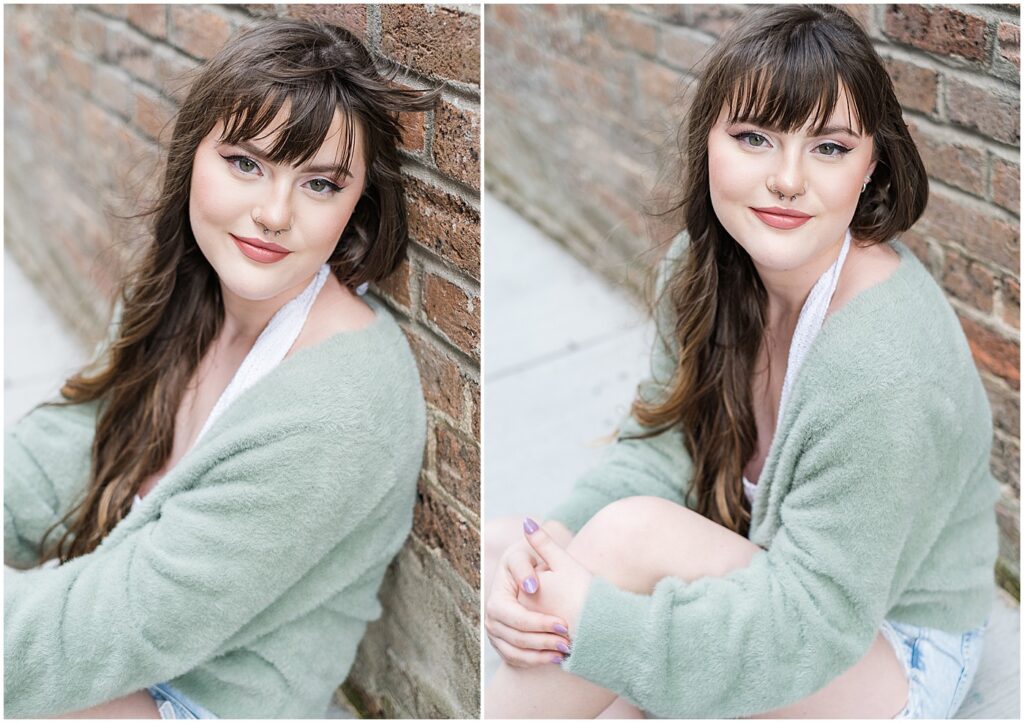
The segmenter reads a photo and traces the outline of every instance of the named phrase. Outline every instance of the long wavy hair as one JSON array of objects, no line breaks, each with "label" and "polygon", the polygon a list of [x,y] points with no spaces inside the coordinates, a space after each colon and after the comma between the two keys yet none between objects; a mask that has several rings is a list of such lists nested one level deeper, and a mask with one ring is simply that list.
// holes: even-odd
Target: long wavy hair
[{"label": "long wavy hair", "polygon": [[708,134],[725,107],[731,122],[747,122],[791,133],[809,123],[820,133],[844,90],[864,133],[873,137],[877,164],[866,192],[860,197],[850,229],[863,246],[885,242],[909,228],[924,212],[928,195],[927,174],[906,126],[888,74],[862,28],[845,12],[830,6],[783,6],[762,8],[746,15],[710,50],[680,138],[683,164],[681,198],[674,211],[681,212],[690,239],[687,256],[663,287],[675,326],[658,331],[678,356],[678,366],[657,398],[638,393],[631,412],[653,435],[678,424],[694,466],[687,501],[700,514],[742,535],[748,534],[751,515],[742,487],[742,470],[756,450],[757,436],[750,384],[765,330],[767,294],[750,256],[724,228],[713,211],[709,185]]},{"label": "long wavy hair", "polygon": [[[260,137],[287,102],[290,113],[267,156],[275,163],[304,164],[322,145],[338,110],[345,120],[346,167],[352,157],[356,123],[363,132],[367,173],[364,191],[328,262],[340,282],[350,287],[381,280],[392,273],[405,255],[408,231],[398,147],[401,133],[398,113],[431,110],[440,91],[402,90],[378,71],[373,58],[353,34],[324,22],[274,18],[251,25],[233,36],[219,53],[199,68],[175,120],[161,191],[151,207],[131,218],[149,218],[147,236],[152,235],[135,269],[124,279],[119,294],[121,313],[115,338],[97,362],[68,379],[62,389],[63,403],[99,402],[88,483],[82,500],[46,533],[40,547],[40,560],[58,558],[63,562],[91,552],[127,513],[142,482],[163,468],[172,452],[176,415],[187,385],[222,325],[224,313],[218,278],[196,243],[189,220],[189,193],[196,148],[219,121],[224,123],[223,141],[233,144]],[[46,542],[61,525],[66,529],[55,541]]]}]

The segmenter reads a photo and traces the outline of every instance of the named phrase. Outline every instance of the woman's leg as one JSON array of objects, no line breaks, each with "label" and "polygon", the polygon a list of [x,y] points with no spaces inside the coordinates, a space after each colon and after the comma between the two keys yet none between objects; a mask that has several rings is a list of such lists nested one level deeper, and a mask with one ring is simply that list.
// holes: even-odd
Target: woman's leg
[{"label": "woman's leg", "polygon": [[[720,576],[748,564],[759,548],[748,540],[683,507],[658,498],[633,497],[613,503],[594,516],[568,546],[570,553],[590,570],[621,588],[648,594],[662,577],[673,576],[689,581],[707,576]],[[794,704],[756,717],[893,717],[907,702],[908,686],[905,672],[891,647],[880,633],[868,653],[854,666],[819,691]],[[488,717],[595,717],[615,699],[615,694],[567,673],[553,665],[549,668],[522,671],[502,665],[486,693]],[[542,589],[533,603],[544,608]],[[629,539],[629,546],[618,543]]]},{"label": "woman's leg", "polygon": [[153,699],[147,691],[143,690],[120,698],[109,701],[87,709],[56,717],[60,719],[160,719],[159,712]]}]

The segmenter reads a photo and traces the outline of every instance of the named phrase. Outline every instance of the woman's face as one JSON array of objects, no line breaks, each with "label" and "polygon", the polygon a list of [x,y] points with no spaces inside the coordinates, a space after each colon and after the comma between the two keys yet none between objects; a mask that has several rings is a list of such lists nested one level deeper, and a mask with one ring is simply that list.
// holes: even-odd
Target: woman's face
[{"label": "woman's face", "polygon": [[[750,255],[759,271],[789,271],[812,265],[842,241],[852,219],[865,180],[875,170],[873,138],[861,135],[843,92],[822,135],[812,135],[809,123],[795,133],[782,133],[748,123],[728,123],[728,108],[723,108],[708,137],[709,184],[713,208],[722,225]],[[786,218],[770,211],[783,211],[806,215]]]},{"label": "woman's face", "polygon": [[[300,291],[332,253],[363,191],[366,174],[360,127],[354,128],[354,147],[348,170],[336,168],[344,158],[344,117],[338,111],[322,146],[306,165],[299,167],[274,165],[266,159],[266,149],[272,147],[275,133],[233,146],[219,141],[225,126],[219,121],[198,146],[193,166],[189,208],[191,225],[198,245],[218,275],[225,293],[250,301],[263,301],[280,296],[284,301]],[[268,127],[278,129],[289,117],[287,104]]]}]

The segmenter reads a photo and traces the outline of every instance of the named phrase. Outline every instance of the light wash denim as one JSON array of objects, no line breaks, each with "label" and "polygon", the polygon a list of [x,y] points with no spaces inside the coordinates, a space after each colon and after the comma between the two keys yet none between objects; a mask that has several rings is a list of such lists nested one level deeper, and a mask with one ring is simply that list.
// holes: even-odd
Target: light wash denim
[{"label": "light wash denim", "polygon": [[218,717],[167,683],[162,683],[150,687],[147,689],[157,706],[161,719],[187,720],[192,719],[214,719]]},{"label": "light wash denim", "polygon": [[975,629],[959,634],[885,620],[880,629],[894,649],[908,676],[909,691],[908,702],[897,718],[921,719],[949,719],[955,716],[970,688],[980,663],[984,634],[990,621]]}]

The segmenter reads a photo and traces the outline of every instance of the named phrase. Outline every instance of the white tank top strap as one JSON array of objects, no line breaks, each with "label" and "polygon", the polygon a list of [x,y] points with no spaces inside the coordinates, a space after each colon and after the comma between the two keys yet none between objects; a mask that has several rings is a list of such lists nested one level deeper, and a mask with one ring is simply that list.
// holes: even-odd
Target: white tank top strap
[{"label": "white tank top strap", "polygon": [[[822,274],[812,288],[801,310],[791,343],[777,416],[777,420],[781,421],[785,407],[800,368],[822,326],[836,289],[840,275],[848,253],[852,238],[851,231],[847,229],[837,260]],[[744,475],[743,480],[744,491],[751,504],[756,496],[758,487],[756,483],[751,483]]]},{"label": "white tank top strap", "polygon": [[[192,445],[193,449],[214,423],[234,401],[280,363],[294,343],[305,324],[313,304],[328,278],[330,267],[324,263],[303,291],[284,305],[275,313],[257,339],[217,401]],[[141,498],[136,495],[132,508],[141,502]]]}]

